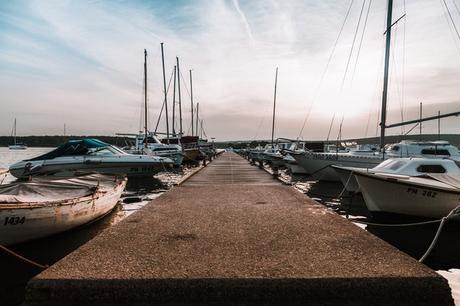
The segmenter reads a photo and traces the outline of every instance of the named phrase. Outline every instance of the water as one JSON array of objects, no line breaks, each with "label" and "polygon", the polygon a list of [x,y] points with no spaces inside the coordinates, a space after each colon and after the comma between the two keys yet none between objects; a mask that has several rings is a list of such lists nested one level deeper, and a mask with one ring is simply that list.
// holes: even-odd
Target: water
[{"label": "water", "polygon": [[[97,235],[106,228],[118,223],[122,219],[136,211],[178,183],[184,176],[196,170],[196,168],[184,168],[183,170],[172,173],[161,173],[149,179],[144,178],[130,179],[118,205],[112,212],[103,218],[92,223],[73,230],[30,242],[15,245],[8,248],[19,254],[40,264],[51,265],[82,245]],[[16,258],[0,251],[0,270],[2,274],[0,281],[0,287],[1,305],[17,305],[21,303],[24,297],[24,291],[27,281],[37,274],[41,272],[41,269],[20,261]],[[18,161],[34,157],[46,153],[54,148],[29,148],[25,150],[11,150],[0,146],[0,168],[7,168],[12,164]],[[15,180],[14,176],[8,175],[2,183],[7,183]]]}]

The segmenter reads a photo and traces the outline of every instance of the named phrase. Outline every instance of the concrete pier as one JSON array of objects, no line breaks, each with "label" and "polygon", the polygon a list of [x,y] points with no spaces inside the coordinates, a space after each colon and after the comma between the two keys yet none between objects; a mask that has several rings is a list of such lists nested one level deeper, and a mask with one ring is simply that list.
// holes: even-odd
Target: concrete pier
[{"label": "concrete pier", "polygon": [[234,153],[225,153],[183,184],[164,194],[118,224],[112,227],[31,280],[28,285],[25,305],[106,305],[119,304],[134,305],[155,304],[166,305],[179,304],[212,305],[310,304],[317,305],[378,305],[401,304],[424,305],[453,305],[447,281],[425,266],[291,188],[282,184]]}]

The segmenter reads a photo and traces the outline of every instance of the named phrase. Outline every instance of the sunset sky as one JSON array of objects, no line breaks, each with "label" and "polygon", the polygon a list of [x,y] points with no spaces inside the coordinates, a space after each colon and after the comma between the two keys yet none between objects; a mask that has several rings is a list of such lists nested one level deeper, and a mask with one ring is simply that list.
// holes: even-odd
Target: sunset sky
[{"label": "sunset sky", "polygon": [[[93,1],[0,1],[0,135],[10,135],[14,117],[18,119],[18,135],[54,135],[63,133],[63,124],[67,125],[67,135],[113,135],[118,132],[137,132],[140,125],[143,94],[143,49],[148,50],[149,90],[149,123],[155,125],[163,99],[163,91],[160,43],[164,41],[167,81],[171,76],[176,55],[181,59],[183,112],[185,132],[190,130],[190,106],[188,70],[192,68],[194,101],[198,102],[207,135],[217,140],[268,139],[270,135],[275,69],[279,66],[276,128],[275,137],[325,139],[334,113],[336,118],[331,137],[335,139],[341,119],[343,137],[360,137],[376,135],[382,88],[386,1],[376,0],[307,0],[271,1],[261,0]],[[393,21],[406,14],[393,28],[388,124],[418,118],[419,103],[423,102],[425,116],[460,110],[460,0],[394,0]],[[442,133],[459,133],[460,117],[442,120]],[[437,122],[423,124],[425,133],[437,133]],[[337,45],[333,48],[351,3],[351,9]],[[411,127],[391,129],[387,134],[400,134]],[[333,49],[331,61],[325,70]],[[172,88],[168,94],[171,103]]]}]

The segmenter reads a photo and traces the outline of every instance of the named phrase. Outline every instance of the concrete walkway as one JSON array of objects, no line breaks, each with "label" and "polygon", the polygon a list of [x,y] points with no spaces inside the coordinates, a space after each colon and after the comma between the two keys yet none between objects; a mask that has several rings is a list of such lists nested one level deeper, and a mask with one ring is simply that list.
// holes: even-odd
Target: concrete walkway
[{"label": "concrete walkway", "polygon": [[424,305],[453,305],[447,281],[425,266],[320,205],[288,186],[283,186],[265,172],[253,166],[234,153],[225,153],[183,184],[164,194],[118,224],[107,230],[30,281],[27,290],[26,305],[104,305],[119,304],[132,305],[155,304],[236,305],[286,304],[343,305],[380,305],[401,304]]}]

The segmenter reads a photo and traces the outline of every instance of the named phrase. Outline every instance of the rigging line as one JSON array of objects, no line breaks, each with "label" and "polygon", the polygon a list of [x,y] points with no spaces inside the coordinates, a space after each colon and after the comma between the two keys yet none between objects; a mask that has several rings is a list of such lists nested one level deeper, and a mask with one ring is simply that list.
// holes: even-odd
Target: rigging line
[{"label": "rigging line", "polygon": [[[158,117],[154,133],[156,134],[159,124],[165,105],[166,100],[164,99],[163,98],[163,103]],[[174,70],[173,70],[170,77],[168,85],[166,91],[166,95],[168,94],[170,87],[174,72]]]},{"label": "rigging line", "polygon": [[[443,9],[443,16],[444,16],[449,28],[449,30],[451,34],[453,41],[454,44],[457,50],[460,54],[460,48],[455,37],[455,34],[452,28],[452,26],[450,21],[448,17],[445,13],[444,6]],[[440,0],[441,4],[442,6],[442,0]]]},{"label": "rigging line", "polygon": [[[379,63],[380,63],[378,71],[381,71],[383,67],[384,61],[384,54],[383,50],[385,45],[385,38],[386,37],[382,36],[381,48],[379,49],[381,50],[380,59]],[[374,95],[373,97],[377,102],[379,93],[378,88],[382,78],[382,75],[378,72],[374,89]],[[378,110],[378,106],[377,106],[375,102],[369,109],[368,116],[368,123],[367,121],[365,136],[367,136],[370,123],[371,115],[372,117],[372,112],[376,106]],[[378,119],[376,120],[377,128],[378,130]],[[379,113],[377,118],[381,117]]]},{"label": "rigging line", "polygon": [[[398,70],[394,67],[398,67],[396,60],[395,54],[396,52],[392,52],[391,54],[392,60],[392,64],[390,70],[390,75],[393,79],[394,83],[396,83],[396,92],[398,97],[399,105],[400,103],[400,108],[401,122],[404,122],[403,117],[404,119],[403,112],[403,103],[401,90],[402,86],[400,87],[398,75]],[[393,36],[392,49],[395,51],[397,50],[397,38],[398,30],[397,32],[398,27],[395,27]],[[402,126],[401,127],[401,133],[404,133]]]},{"label": "rigging line", "polygon": [[333,115],[329,128],[328,135],[326,141],[327,143],[329,140],[330,134],[332,129],[333,123],[335,119],[336,114],[334,111]]},{"label": "rigging line", "polygon": [[[406,18],[404,18],[403,23],[403,35],[402,66],[402,85],[401,89],[402,101],[402,106],[401,115],[402,123],[404,120],[404,112],[406,99],[405,90],[406,84],[405,86],[406,72],[406,22]],[[406,10],[406,0],[403,0],[403,5],[404,15],[406,16],[407,11]],[[402,132],[404,135],[405,131],[405,126],[402,126]]]},{"label": "rigging line", "polygon": [[452,0],[452,2],[453,2],[455,7],[458,14],[460,15],[460,10],[455,0]]},{"label": "rigging line", "polygon": [[179,71],[180,77],[182,78],[184,85],[183,83],[183,88],[184,86],[187,92],[189,97],[191,97],[191,94],[188,88],[186,82],[187,84],[187,82],[183,76],[181,71]]},{"label": "rigging line", "polygon": [[325,76],[326,75],[328,70],[339,41],[343,31],[345,25],[347,21],[352,7],[355,0],[351,0],[351,1],[344,19],[330,54],[324,70],[322,74],[319,82],[317,86],[316,85],[315,93],[313,97],[312,101],[306,115],[304,119],[303,124],[298,137],[300,138],[302,135],[307,121],[310,116],[312,108],[317,99],[319,92],[319,91],[322,86]]},{"label": "rigging line", "polygon": [[352,76],[352,82],[353,82],[356,70],[358,63],[360,53],[363,41],[364,35],[365,37],[365,32],[367,27],[367,23],[371,6],[372,2],[372,0],[369,0],[369,4],[367,10],[362,32],[358,49],[356,59]]},{"label": "rigging line", "polygon": [[[346,66],[342,80],[341,86],[340,89],[340,95],[342,94],[349,67],[355,45],[356,39],[359,29],[361,22],[362,16],[364,9],[366,1],[364,0],[361,8],[360,13],[358,20],[358,21],[354,34],[352,43],[348,57]],[[334,122],[335,116],[335,112],[332,120],[330,129],[327,137],[327,141],[329,140],[331,128]],[[340,125],[340,127],[342,126],[344,119],[344,113],[342,110],[342,117]]]},{"label": "rigging line", "polygon": [[455,23],[450,12],[450,10],[447,5],[445,0],[442,0],[442,3],[443,1],[445,7],[446,7],[448,14],[449,17],[451,21],[457,35],[460,41],[460,35]]},{"label": "rigging line", "polygon": [[353,39],[352,44],[348,58],[346,67],[344,73],[341,85],[340,91],[344,90],[343,89],[347,74],[349,66],[353,52],[358,32],[362,17],[363,9],[364,11],[365,1],[363,1],[363,4],[361,8],[360,13],[354,35]]}]

